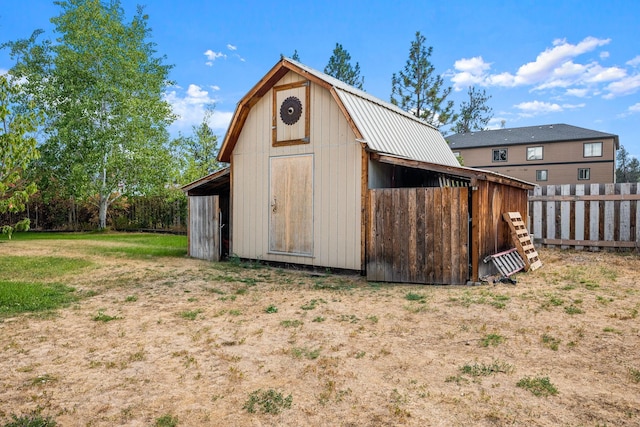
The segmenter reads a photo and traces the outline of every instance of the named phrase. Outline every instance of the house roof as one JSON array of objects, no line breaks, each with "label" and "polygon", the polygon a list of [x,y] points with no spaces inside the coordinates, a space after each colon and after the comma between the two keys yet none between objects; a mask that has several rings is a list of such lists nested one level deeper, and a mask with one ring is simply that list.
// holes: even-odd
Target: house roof
[{"label": "house roof", "polygon": [[449,143],[452,150],[467,148],[543,143],[564,142],[580,140],[589,140],[609,138],[613,138],[617,149],[619,145],[619,139],[618,135],[606,133],[565,124],[552,124],[544,125],[523,127],[481,131],[465,133],[461,133],[450,135],[445,138]]},{"label": "house roof", "polygon": [[396,106],[357,89],[333,77],[288,58],[282,58],[239,102],[221,148],[218,160],[229,163],[232,152],[251,107],[275,85],[287,72],[292,71],[304,76],[315,83],[328,89],[348,120],[359,142],[366,144],[370,151],[398,156],[404,158],[438,164],[454,166],[459,164],[443,137],[437,129]]},{"label": "house roof", "polygon": [[458,133],[445,137],[452,150],[463,148],[490,147],[496,146],[558,142],[579,141],[596,139],[613,138],[618,149],[618,135],[598,131],[560,123],[556,124],[535,126],[528,126],[516,128],[486,130],[474,132]]}]

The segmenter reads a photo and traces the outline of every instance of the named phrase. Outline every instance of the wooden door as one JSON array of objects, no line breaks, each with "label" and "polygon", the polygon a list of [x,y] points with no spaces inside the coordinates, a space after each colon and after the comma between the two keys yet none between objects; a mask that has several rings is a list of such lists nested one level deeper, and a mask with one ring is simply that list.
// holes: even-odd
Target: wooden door
[{"label": "wooden door", "polygon": [[369,190],[370,199],[368,240],[367,245],[367,279],[373,281],[399,282],[433,284],[465,284],[469,277],[469,243],[468,188],[464,187],[458,188],[448,187],[444,188],[406,188]]},{"label": "wooden door", "polygon": [[313,255],[313,155],[307,155],[293,156],[273,157],[270,163],[270,191],[269,246],[270,252],[300,255]]},{"label": "wooden door", "polygon": [[189,196],[189,202],[188,253],[191,257],[213,261],[219,261],[220,257],[220,219],[219,196]]}]

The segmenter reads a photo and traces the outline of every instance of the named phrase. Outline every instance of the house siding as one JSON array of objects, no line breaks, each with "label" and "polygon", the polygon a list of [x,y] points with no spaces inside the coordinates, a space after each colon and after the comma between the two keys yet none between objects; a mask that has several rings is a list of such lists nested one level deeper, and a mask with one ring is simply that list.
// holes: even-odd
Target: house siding
[{"label": "house siding", "polygon": [[[361,266],[361,148],[349,124],[328,90],[311,82],[310,105],[310,142],[306,144],[272,147],[272,88],[251,108],[232,154],[233,176],[232,196],[233,206],[232,253],[244,258],[259,259],[270,261],[359,270]],[[271,205],[269,190],[270,158],[278,156],[289,156],[313,154],[313,254],[309,256],[295,256],[269,252],[269,210]],[[288,72],[275,86],[292,83],[305,79],[294,72]]]},{"label": "house siding", "polygon": [[[541,185],[566,184],[613,183],[615,179],[615,144],[612,138],[548,143],[539,143],[533,142],[529,144],[510,145],[474,148],[461,148],[454,150],[462,156],[465,166],[489,170]],[[601,157],[583,157],[583,144],[590,142],[603,142],[603,151]],[[527,147],[543,146],[543,160],[526,161]],[[504,162],[492,162],[493,149],[504,148],[508,149],[508,160]],[[578,168],[590,168],[590,180],[578,180]],[[548,181],[536,181],[536,170],[548,170]]]}]

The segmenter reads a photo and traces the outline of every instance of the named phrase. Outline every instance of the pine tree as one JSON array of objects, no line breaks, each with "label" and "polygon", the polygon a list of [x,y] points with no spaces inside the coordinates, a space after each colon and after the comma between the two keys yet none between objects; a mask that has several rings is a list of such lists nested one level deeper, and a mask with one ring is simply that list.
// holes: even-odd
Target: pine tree
[{"label": "pine tree", "polygon": [[467,93],[469,97],[468,101],[461,102],[460,112],[454,125],[450,130],[455,133],[466,133],[475,131],[486,130],[486,127],[492,117],[492,108],[487,105],[487,101],[492,97],[486,95],[484,88],[481,92],[473,87],[469,87]]},{"label": "pine tree", "polygon": [[435,68],[429,59],[433,50],[432,46],[426,47],[426,38],[416,31],[416,39],[412,41],[408,59],[403,69],[392,76],[392,87],[391,102],[404,110],[412,113],[417,117],[438,128],[457,120],[453,110],[453,101],[445,101],[451,91],[451,87],[444,87],[444,79],[435,73]]},{"label": "pine tree", "polygon": [[359,63],[356,62],[355,67],[350,64],[351,58],[350,54],[343,48],[341,44],[337,43],[330,60],[324,70],[325,74],[332,76],[350,85],[362,90],[363,89],[364,77],[360,77],[360,70]]}]

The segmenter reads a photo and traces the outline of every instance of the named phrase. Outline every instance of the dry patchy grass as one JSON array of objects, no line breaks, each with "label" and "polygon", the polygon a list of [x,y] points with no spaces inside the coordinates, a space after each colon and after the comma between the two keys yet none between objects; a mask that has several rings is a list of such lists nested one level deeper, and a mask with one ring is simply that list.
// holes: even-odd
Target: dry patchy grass
[{"label": "dry patchy grass", "polygon": [[[317,275],[274,268],[251,268],[179,258],[144,258],[115,257],[85,250],[92,242],[51,241],[1,243],[0,255],[85,257],[96,266],[66,278],[66,284],[75,287],[83,298],[51,316],[20,315],[0,320],[0,422],[8,422],[12,414],[28,414],[38,410],[63,426],[162,425],[167,419],[174,425],[293,425],[343,426],[370,425],[640,425],[639,290],[637,276],[640,265],[638,255],[540,250],[543,269],[518,276],[517,286],[503,284],[472,287],[412,286],[368,283],[358,276]],[[95,321],[100,312],[115,318],[111,321]]]}]

